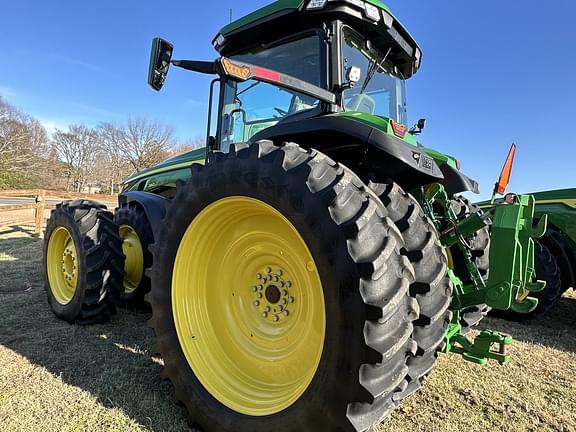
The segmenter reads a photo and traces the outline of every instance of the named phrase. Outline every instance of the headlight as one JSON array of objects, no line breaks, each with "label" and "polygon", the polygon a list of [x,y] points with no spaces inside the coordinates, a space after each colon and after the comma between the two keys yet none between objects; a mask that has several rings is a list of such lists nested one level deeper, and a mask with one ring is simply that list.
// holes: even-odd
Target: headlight
[{"label": "headlight", "polygon": [[327,0],[311,0],[308,4],[306,8],[308,10],[320,9],[324,8],[327,2]]},{"label": "headlight", "polygon": [[366,15],[369,18],[377,22],[380,21],[381,17],[379,8],[371,4],[367,3],[366,3],[365,7]]}]

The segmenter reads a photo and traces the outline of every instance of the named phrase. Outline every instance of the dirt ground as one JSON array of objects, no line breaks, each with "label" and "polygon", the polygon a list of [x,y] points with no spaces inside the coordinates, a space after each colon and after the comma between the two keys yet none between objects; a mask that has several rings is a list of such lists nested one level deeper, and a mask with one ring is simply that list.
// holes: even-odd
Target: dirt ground
[{"label": "dirt ground", "polygon": [[[152,332],[146,325],[147,315],[121,310],[109,324],[82,328],[58,321],[49,310],[41,279],[41,240],[34,237],[32,227],[0,227],[0,432],[40,431],[44,432],[81,431],[189,431],[182,409],[172,402],[170,384],[160,379],[161,359],[151,355]],[[576,293],[568,292],[554,311],[544,319],[528,324],[519,324],[488,318],[483,325],[511,333],[517,340],[512,348],[513,362],[504,366],[494,364],[484,367],[471,364],[454,355],[442,355],[438,365],[420,392],[408,399],[386,423],[377,427],[377,432],[496,431],[576,431]]]}]

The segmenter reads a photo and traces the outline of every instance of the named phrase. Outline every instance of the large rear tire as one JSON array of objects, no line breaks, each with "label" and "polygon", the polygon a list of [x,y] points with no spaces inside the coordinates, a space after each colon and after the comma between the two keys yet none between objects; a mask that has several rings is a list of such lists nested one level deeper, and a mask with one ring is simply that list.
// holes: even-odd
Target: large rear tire
[{"label": "large rear tire", "polygon": [[404,240],[390,219],[386,218],[382,203],[354,174],[321,153],[290,144],[279,147],[265,140],[250,146],[240,146],[227,155],[213,154],[206,166],[194,166],[191,182],[179,185],[153,249],[152,288],[150,295],[153,313],[151,323],[157,337],[156,347],[164,359],[163,377],[172,380],[176,398],[186,406],[192,422],[207,432],[365,431],[392,411],[400,402],[409,383],[407,360],[414,355],[418,346],[411,337],[419,312],[418,302],[408,294],[415,274],[409,259],[401,255]]},{"label": "large rear tire", "polygon": [[107,321],[113,313],[121,291],[123,272],[122,266],[121,243],[117,227],[114,223],[112,214],[103,205],[85,200],[60,203],[53,211],[47,225],[43,251],[44,281],[49,303],[53,311],[59,318],[72,323],[85,324],[101,323]]},{"label": "large rear tire", "polygon": [[435,227],[425,215],[421,207],[414,197],[406,192],[395,183],[383,184],[370,182],[370,186],[377,194],[385,206],[388,215],[394,222],[402,234],[405,245],[404,253],[410,260],[415,270],[415,279],[410,288],[410,295],[418,301],[421,316],[414,324],[415,328],[413,338],[419,346],[416,356],[408,360],[411,381],[406,393],[409,394],[419,389],[423,380],[433,368],[437,360],[438,354],[444,347],[444,340],[452,315],[449,308],[452,298],[452,284],[447,274],[447,257],[443,247],[439,243],[439,236]]}]

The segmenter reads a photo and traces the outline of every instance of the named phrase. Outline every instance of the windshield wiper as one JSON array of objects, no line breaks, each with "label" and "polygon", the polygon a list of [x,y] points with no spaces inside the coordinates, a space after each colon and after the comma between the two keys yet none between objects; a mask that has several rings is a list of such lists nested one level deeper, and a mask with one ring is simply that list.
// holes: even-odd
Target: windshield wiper
[{"label": "windshield wiper", "polygon": [[370,65],[369,70],[368,68],[367,74],[362,86],[360,93],[363,94],[374,76],[379,68],[384,64],[391,51],[391,48],[386,52],[381,61],[377,56],[374,60]]}]

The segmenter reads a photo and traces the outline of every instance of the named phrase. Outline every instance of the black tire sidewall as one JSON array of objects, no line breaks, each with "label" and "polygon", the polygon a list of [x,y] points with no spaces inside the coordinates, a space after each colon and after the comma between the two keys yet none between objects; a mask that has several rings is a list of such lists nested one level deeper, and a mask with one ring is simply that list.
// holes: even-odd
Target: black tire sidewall
[{"label": "black tire sidewall", "polygon": [[[43,260],[44,266],[43,270],[44,282],[48,297],[48,301],[53,311],[59,318],[73,323],[79,315],[82,309],[86,288],[86,258],[84,246],[84,237],[80,231],[78,224],[74,219],[73,214],[60,207],[55,210],[50,219],[46,229],[43,251]],[[78,266],[77,270],[78,274],[77,285],[73,297],[69,303],[63,305],[55,298],[49,283],[47,267],[49,241],[54,231],[59,227],[63,227],[67,229],[71,236],[77,252]]]},{"label": "black tire sidewall", "polygon": [[[330,199],[312,194],[305,183],[306,173],[296,169],[287,173],[278,162],[263,164],[253,159],[244,160],[231,157],[221,163],[209,164],[202,173],[195,173],[186,188],[185,199],[169,209],[166,219],[172,228],[164,230],[170,235],[160,237],[157,254],[163,257],[162,262],[155,263],[155,274],[163,276],[161,281],[154,280],[154,286],[160,283],[163,288],[157,297],[160,307],[165,313],[165,321],[161,326],[156,322],[157,336],[170,339],[169,346],[174,348],[166,362],[166,367],[178,371],[176,377],[173,372],[170,377],[181,382],[174,384],[187,392],[185,403],[197,421],[209,431],[231,430],[260,432],[273,430],[278,432],[310,430],[312,426],[326,427],[327,421],[331,422],[330,430],[347,431],[354,430],[345,417],[348,402],[356,400],[365,400],[367,392],[358,384],[358,369],[367,359],[363,331],[366,318],[366,307],[359,294],[357,267],[346,250],[346,239],[342,231],[331,218],[328,209]],[[276,208],[295,226],[307,245],[316,263],[323,286],[326,317],[326,332],[322,356],[314,378],[304,394],[290,407],[277,414],[258,418],[242,415],[224,406],[205,390],[189,366],[179,343],[170,309],[173,265],[180,241],[191,222],[204,208],[216,201],[231,196],[244,196],[258,199]],[[343,417],[326,420],[322,412],[341,412]],[[278,194],[278,186],[272,179],[283,178],[281,199],[274,199]],[[350,394],[350,388],[357,388],[357,394]]]}]

